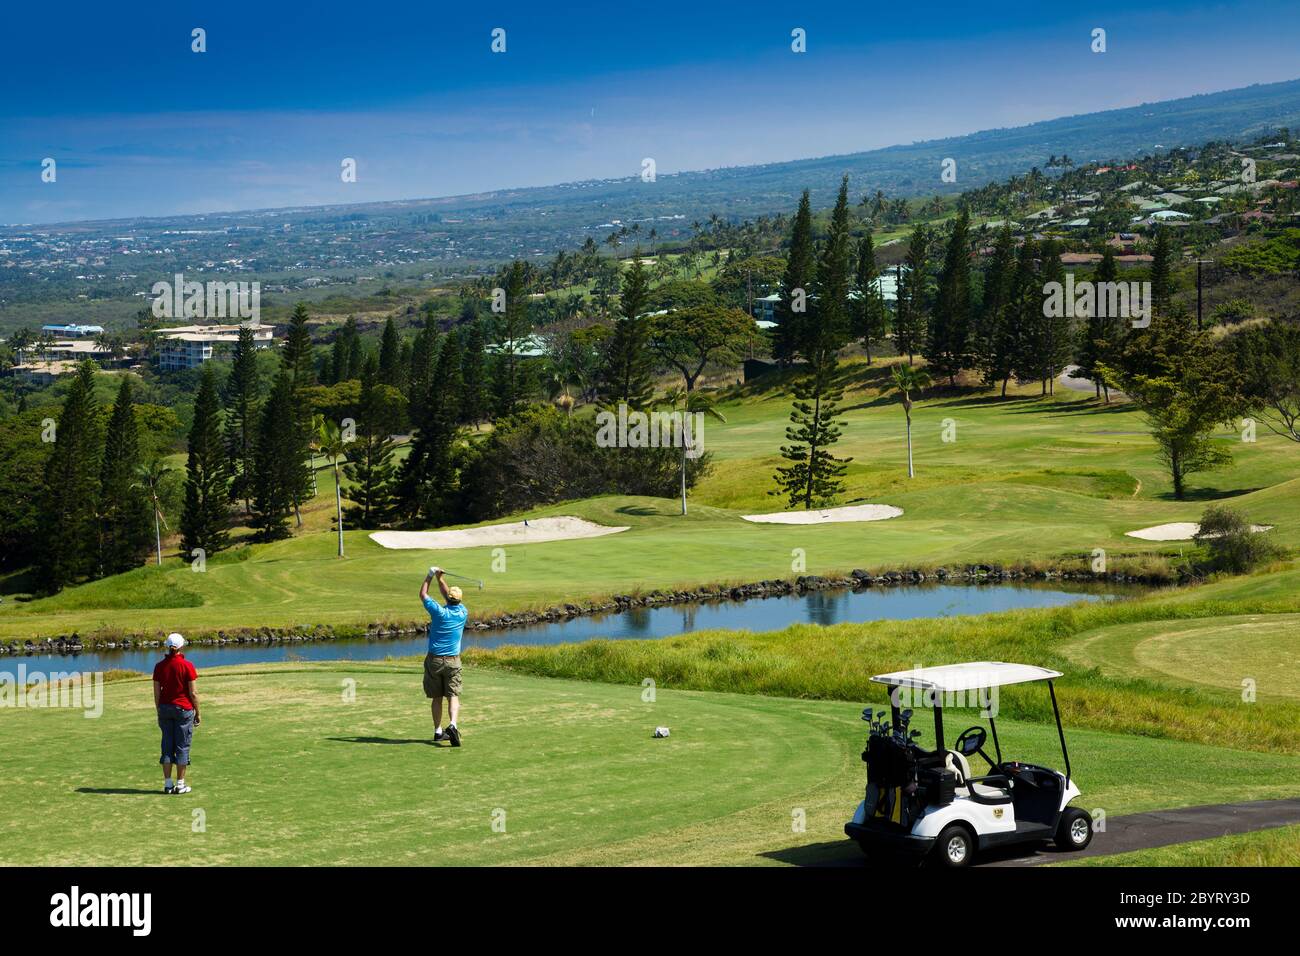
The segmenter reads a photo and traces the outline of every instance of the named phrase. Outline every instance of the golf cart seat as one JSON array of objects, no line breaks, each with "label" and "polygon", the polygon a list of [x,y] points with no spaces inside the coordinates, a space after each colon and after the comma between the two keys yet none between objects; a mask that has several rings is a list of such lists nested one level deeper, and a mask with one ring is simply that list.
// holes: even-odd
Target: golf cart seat
[{"label": "golf cart seat", "polygon": [[[955,750],[946,750],[946,767],[956,775],[958,792],[967,791],[966,783],[973,775],[968,761],[965,756]],[[1008,798],[1008,791],[1003,788],[977,782],[971,786],[976,795],[988,798]]]}]

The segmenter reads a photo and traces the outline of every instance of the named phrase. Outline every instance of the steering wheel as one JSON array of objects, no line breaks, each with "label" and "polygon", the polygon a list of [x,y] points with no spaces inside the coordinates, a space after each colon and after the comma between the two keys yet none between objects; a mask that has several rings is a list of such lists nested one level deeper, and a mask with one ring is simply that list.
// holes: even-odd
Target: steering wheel
[{"label": "steering wheel", "polygon": [[978,753],[992,768],[994,764],[982,750],[987,739],[987,732],[980,726],[976,725],[965,730],[957,737],[954,743],[954,748],[964,756],[969,757]]}]

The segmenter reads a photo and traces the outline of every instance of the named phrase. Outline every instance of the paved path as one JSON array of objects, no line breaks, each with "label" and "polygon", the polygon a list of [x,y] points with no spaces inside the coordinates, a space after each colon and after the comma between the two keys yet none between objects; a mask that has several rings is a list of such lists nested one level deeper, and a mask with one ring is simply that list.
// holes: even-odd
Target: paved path
[{"label": "paved path", "polygon": [[[1199,806],[1126,815],[1108,819],[1105,832],[1097,833],[1088,849],[1082,852],[1060,851],[1051,841],[1035,846],[1018,846],[980,853],[976,866],[1023,867],[1090,857],[1099,857],[1280,827],[1300,823],[1300,797],[1274,800]],[[847,839],[770,852],[763,855],[784,863],[809,866],[869,866],[869,862],[854,842]]]},{"label": "paved path", "polygon": [[1300,823],[1300,798],[1200,806],[1134,814],[1108,819],[1105,832],[1096,833],[1088,849],[1081,852],[1060,851],[1051,843],[1026,855],[1022,849],[1013,857],[990,859],[984,866],[1029,866],[1072,859],[1111,855],[1268,829]]}]

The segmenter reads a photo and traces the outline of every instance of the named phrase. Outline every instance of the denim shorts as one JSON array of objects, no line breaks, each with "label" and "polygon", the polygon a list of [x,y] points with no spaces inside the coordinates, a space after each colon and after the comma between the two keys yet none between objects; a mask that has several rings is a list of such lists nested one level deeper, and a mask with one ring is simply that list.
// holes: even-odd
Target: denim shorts
[{"label": "denim shorts", "polygon": [[160,763],[171,763],[186,767],[190,762],[190,750],[194,726],[195,711],[182,708],[176,705],[166,704],[158,706],[158,723],[162,732]]}]

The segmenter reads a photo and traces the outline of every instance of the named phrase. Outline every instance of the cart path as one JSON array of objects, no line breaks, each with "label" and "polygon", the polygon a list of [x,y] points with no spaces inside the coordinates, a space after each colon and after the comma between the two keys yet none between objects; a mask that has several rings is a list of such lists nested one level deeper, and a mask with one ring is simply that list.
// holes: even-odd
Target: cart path
[{"label": "cart path", "polygon": [[[996,867],[1026,867],[1092,857],[1099,857],[1281,827],[1300,823],[1300,798],[1283,799],[1188,807],[1132,814],[1108,818],[1105,832],[1097,833],[1088,849],[1081,852],[1061,851],[1050,841],[1033,847],[1023,845],[983,851],[976,858],[973,866]],[[846,839],[768,852],[761,855],[779,862],[802,866],[833,866],[866,867],[872,865],[853,841]]]},{"label": "cart path", "polygon": [[1049,843],[1032,853],[1006,858],[991,857],[985,866],[1030,866],[1089,857],[1105,856],[1274,828],[1300,823],[1300,798],[1199,806],[1132,814],[1107,819],[1105,831],[1096,833],[1088,849],[1081,852],[1061,851]]}]

